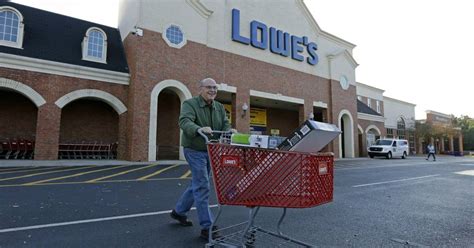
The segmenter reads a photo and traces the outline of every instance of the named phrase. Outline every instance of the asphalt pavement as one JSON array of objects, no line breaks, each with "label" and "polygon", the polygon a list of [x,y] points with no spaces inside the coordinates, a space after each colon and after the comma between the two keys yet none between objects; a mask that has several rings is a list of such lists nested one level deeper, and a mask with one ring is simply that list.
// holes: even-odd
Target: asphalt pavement
[{"label": "asphalt pavement", "polygon": [[[169,218],[169,212],[190,180],[187,164],[133,164],[104,166],[58,167],[0,167],[0,247],[203,247],[205,242],[198,238],[200,230],[195,210],[191,211],[190,218],[195,222],[193,227],[182,227]],[[334,176],[334,200],[330,203],[306,209],[290,209],[281,228],[284,233],[318,247],[474,247],[474,159],[470,157],[439,157],[436,162],[428,161],[421,157],[410,157],[406,159],[357,159],[336,161]],[[248,209],[240,206],[223,206],[223,214],[219,220],[219,226],[224,227],[245,221],[248,217]],[[257,218],[257,225],[270,228],[275,226],[281,213],[281,208],[262,208]],[[257,241],[256,247],[274,247],[274,244]],[[213,191],[211,199],[212,209],[216,213],[216,198]]]}]

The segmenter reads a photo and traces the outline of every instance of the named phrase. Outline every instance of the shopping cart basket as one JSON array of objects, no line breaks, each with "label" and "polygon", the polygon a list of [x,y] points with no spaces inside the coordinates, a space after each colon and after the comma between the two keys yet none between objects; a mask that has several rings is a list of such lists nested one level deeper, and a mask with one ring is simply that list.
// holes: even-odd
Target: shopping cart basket
[{"label": "shopping cart basket", "polygon": [[[228,233],[214,240],[210,232],[209,241],[206,247],[222,246],[227,247],[273,247],[277,246],[284,247],[314,247],[309,244],[284,235],[281,231],[281,225],[286,215],[287,208],[307,208],[330,202],[333,198],[333,153],[321,153],[315,154],[273,150],[241,146],[230,145],[228,133],[219,132],[222,136],[216,140],[209,140],[207,136],[200,133],[206,140],[218,203],[218,212],[213,225],[217,222],[222,211],[221,205],[232,205],[245,206],[250,208],[249,220],[217,231]],[[254,225],[255,219],[260,207],[277,207],[284,209],[276,228],[276,232],[270,231]],[[272,246],[265,242],[272,239]]]}]

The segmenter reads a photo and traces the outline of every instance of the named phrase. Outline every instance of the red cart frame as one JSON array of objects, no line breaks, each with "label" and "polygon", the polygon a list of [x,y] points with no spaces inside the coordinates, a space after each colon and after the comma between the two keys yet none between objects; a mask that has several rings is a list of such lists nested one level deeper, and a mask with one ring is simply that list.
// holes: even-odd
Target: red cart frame
[{"label": "red cart frame", "polygon": [[[205,246],[210,247],[218,244],[228,247],[252,247],[255,241],[257,231],[282,239],[289,244],[295,244],[307,247],[313,246],[291,238],[281,233],[280,226],[286,214],[286,208],[307,208],[330,202],[333,198],[333,177],[334,157],[332,153],[320,153],[316,154],[284,151],[231,145],[222,143],[222,138],[220,143],[209,142],[208,137],[202,134],[206,140],[216,193],[219,205],[219,211],[216,217],[215,224],[221,213],[221,205],[229,205],[246,206],[251,208],[250,217],[244,230],[238,233],[242,238],[236,238],[236,233],[213,240],[210,233],[210,242]],[[285,208],[277,227],[277,234],[252,225],[260,207],[274,207]]]}]

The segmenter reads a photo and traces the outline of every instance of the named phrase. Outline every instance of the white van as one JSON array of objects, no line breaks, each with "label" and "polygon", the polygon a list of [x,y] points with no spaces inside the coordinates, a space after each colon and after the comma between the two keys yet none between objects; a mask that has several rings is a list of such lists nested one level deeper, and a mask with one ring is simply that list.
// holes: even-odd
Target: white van
[{"label": "white van", "polygon": [[391,159],[393,157],[400,157],[404,159],[408,156],[409,152],[409,145],[407,140],[397,139],[379,139],[373,145],[368,148],[368,154],[371,159],[375,156],[384,156],[388,159]]}]

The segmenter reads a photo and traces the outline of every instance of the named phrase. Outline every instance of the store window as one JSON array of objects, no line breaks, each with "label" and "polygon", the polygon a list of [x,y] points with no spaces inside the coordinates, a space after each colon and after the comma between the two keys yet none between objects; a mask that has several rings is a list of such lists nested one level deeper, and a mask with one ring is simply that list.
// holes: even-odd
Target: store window
[{"label": "store window", "polygon": [[386,132],[387,130],[387,138],[393,138],[393,129],[389,128],[387,128]]},{"label": "store window", "polygon": [[186,43],[186,38],[182,28],[178,25],[174,24],[170,24],[163,33],[163,38],[168,45],[175,48],[179,48],[183,47]]},{"label": "store window", "polygon": [[23,22],[23,17],[20,12],[13,8],[8,6],[0,7],[0,45],[18,48],[22,48],[23,38],[23,31],[24,27]]},{"label": "store window", "polygon": [[397,134],[399,139],[405,139],[406,135],[406,128],[405,121],[400,117],[397,121]]},{"label": "store window", "polygon": [[341,76],[340,79],[340,84],[342,88],[342,89],[347,90],[349,87],[349,82],[346,76]]},{"label": "store window", "polygon": [[106,63],[107,51],[107,37],[104,31],[98,28],[94,27],[88,29],[85,36],[82,44],[83,46],[83,60],[86,60],[95,62]]}]

